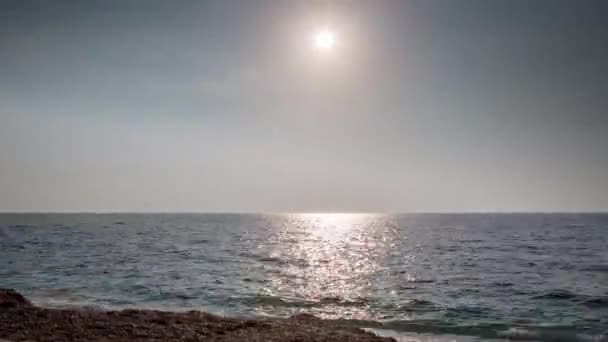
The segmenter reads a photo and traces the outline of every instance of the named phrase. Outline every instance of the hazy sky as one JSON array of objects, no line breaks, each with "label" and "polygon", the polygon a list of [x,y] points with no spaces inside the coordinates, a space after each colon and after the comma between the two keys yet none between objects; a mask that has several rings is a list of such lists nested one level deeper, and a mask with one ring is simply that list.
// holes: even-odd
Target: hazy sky
[{"label": "hazy sky", "polygon": [[[409,1],[117,1],[0,1],[0,211],[431,211],[511,211],[608,210],[608,1],[519,1],[513,0]],[[329,27],[336,36],[336,48],[322,53],[311,44],[311,35],[321,27]]]}]

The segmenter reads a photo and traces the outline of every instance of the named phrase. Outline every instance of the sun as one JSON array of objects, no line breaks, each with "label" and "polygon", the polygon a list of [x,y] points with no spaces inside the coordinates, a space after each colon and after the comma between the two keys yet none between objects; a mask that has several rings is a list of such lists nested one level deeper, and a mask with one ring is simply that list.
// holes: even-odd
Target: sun
[{"label": "sun", "polygon": [[329,51],[333,49],[335,45],[336,41],[334,33],[328,29],[324,29],[319,31],[314,34],[314,44],[317,49],[323,51]]}]

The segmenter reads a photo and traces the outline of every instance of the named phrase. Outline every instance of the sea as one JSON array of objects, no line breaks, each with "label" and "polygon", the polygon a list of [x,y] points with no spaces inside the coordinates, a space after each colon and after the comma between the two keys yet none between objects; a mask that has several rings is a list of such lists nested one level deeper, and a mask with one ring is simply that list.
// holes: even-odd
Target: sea
[{"label": "sea", "polygon": [[403,341],[608,341],[608,214],[386,214],[325,213],[321,214],[0,214],[0,287],[16,289],[39,305],[55,307],[77,306],[93,309],[149,308],[171,310],[202,310],[224,316],[257,318],[286,317],[299,313],[309,313],[326,319],[337,320]]}]

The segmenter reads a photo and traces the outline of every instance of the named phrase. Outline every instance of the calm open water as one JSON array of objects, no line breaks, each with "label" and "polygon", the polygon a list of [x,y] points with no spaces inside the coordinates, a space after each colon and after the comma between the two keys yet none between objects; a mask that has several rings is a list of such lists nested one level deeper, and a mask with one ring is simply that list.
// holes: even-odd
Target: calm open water
[{"label": "calm open water", "polygon": [[455,340],[470,341],[507,338],[540,341],[606,341],[608,332],[608,214],[418,214],[396,215],[355,214],[296,214],[274,215],[250,214],[1,214],[0,219],[0,287],[16,288],[43,305],[91,305],[105,308],[146,307],[173,309],[198,309],[230,316],[286,316],[299,312],[307,312],[330,319],[347,319],[362,327],[374,327],[376,322],[383,322],[381,333],[399,336],[405,341],[413,336],[422,340]]}]

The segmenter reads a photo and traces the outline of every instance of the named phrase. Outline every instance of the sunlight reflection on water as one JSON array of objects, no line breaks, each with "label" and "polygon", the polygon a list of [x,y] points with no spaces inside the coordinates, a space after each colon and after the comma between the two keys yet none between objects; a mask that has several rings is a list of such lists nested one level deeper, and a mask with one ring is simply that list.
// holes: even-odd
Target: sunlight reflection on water
[{"label": "sunlight reflection on water", "polygon": [[286,296],[295,296],[298,301],[307,302],[324,310],[318,314],[330,317],[347,317],[359,319],[369,319],[374,318],[366,299],[372,284],[374,272],[379,271],[378,257],[387,252],[386,246],[378,246],[386,241],[375,239],[373,230],[377,215],[369,214],[354,214],[341,213],[337,214],[292,214],[288,216],[288,224],[281,229],[290,230],[290,235],[299,237],[290,244],[274,244],[275,249],[272,253],[282,260],[297,260],[281,268],[271,280],[271,292]]}]

